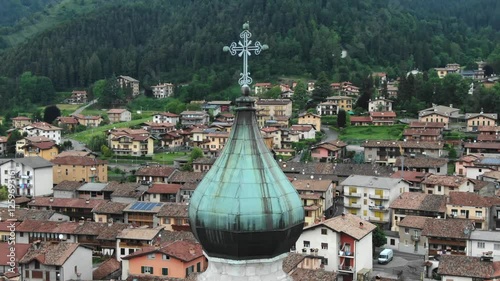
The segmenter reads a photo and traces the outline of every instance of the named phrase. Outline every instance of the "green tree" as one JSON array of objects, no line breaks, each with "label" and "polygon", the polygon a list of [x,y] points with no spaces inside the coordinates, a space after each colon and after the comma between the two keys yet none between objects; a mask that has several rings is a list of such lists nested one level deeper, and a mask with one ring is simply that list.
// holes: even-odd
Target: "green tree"
[{"label": "green tree", "polygon": [[345,128],[346,126],[347,120],[346,111],[344,109],[340,109],[338,113],[337,120],[337,126],[340,128]]},{"label": "green tree", "polygon": [[9,197],[9,192],[7,186],[3,185],[1,186],[0,187],[0,201],[4,201],[8,199]]},{"label": "green tree", "polygon": [[103,155],[103,156],[108,158],[113,156],[113,152],[110,148],[109,149],[107,145],[102,145],[101,148],[101,152]]},{"label": "green tree", "polygon": [[44,122],[50,123],[50,124],[54,122],[54,119],[55,121],[57,117],[61,116],[61,112],[59,108],[55,105],[52,105],[45,107],[43,117]]},{"label": "green tree", "polygon": [[191,152],[188,161],[182,168],[183,171],[193,171],[193,163],[196,159],[201,158],[204,156],[203,150],[202,149],[198,147],[194,147]]},{"label": "green tree", "polygon": [[100,150],[103,145],[107,145],[107,139],[105,135],[103,134],[98,134],[100,135],[96,135],[92,136],[88,144],[87,145],[88,148],[93,151],[100,151]]},{"label": "green tree", "polygon": [[275,86],[268,90],[263,92],[260,96],[261,98],[268,99],[279,99],[281,96],[281,89],[279,86]]},{"label": "green tree", "polygon": [[374,230],[372,234],[372,238],[373,248],[375,251],[375,247],[380,247],[386,244],[387,243],[387,239],[385,233],[381,227],[379,226],[377,226]]},{"label": "green tree", "polygon": [[321,72],[315,84],[314,89],[312,93],[312,102],[311,107],[315,107],[318,104],[326,100],[327,97],[331,96],[332,92],[330,83],[327,75],[326,72]]},{"label": "green tree", "polygon": [[15,154],[16,152],[16,144],[19,140],[23,139],[23,135],[17,130],[15,130],[10,133],[10,134],[7,141],[7,150],[9,154]]},{"label": "green tree", "polygon": [[299,80],[296,85],[294,89],[294,93],[292,97],[293,105],[293,106],[296,110],[300,112],[306,109],[308,98],[306,85],[303,81]]}]

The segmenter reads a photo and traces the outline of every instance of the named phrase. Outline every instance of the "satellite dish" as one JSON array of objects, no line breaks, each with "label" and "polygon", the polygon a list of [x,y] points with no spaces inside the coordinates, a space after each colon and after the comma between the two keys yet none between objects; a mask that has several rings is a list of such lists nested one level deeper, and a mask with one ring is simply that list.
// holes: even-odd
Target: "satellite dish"
[{"label": "satellite dish", "polygon": [[63,234],[59,234],[59,237],[58,235],[59,240],[63,240],[64,236]]}]

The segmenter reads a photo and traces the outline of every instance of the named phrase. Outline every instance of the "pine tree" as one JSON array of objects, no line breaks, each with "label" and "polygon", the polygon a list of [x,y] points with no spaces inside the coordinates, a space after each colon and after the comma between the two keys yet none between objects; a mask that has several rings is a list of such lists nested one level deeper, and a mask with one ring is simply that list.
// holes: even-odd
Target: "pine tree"
[{"label": "pine tree", "polygon": [[318,80],[316,81],[312,95],[312,102],[311,107],[315,107],[318,104],[326,100],[327,97],[331,96],[332,92],[330,83],[326,73],[325,72],[321,72],[318,77]]}]

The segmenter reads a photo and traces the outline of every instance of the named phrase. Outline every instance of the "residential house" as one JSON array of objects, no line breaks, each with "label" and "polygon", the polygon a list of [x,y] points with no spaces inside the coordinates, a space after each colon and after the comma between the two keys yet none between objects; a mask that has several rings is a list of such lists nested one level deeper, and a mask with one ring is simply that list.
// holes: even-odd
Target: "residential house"
[{"label": "residential house", "polygon": [[22,280],[28,281],[33,280],[59,280],[63,281],[70,280],[92,280],[92,250],[82,246],[77,243],[59,242],[40,242],[34,243],[27,253],[23,256],[19,262],[21,268]]},{"label": "residential house", "polygon": [[140,227],[136,228],[126,228],[121,231],[116,237],[116,257],[118,261],[122,261],[122,258],[131,254],[145,247],[149,247],[155,245],[161,239],[162,227],[148,228],[150,227]]},{"label": "residential house", "polygon": [[474,165],[467,167],[466,173],[466,177],[472,179],[479,179],[484,173],[492,171],[500,171],[500,160],[499,158],[487,157],[482,157],[475,162],[474,161]]},{"label": "residential house", "polygon": [[207,173],[201,172],[203,173],[199,173],[187,171],[181,171],[177,170],[172,173],[172,175],[168,178],[168,182],[174,184],[180,184],[182,185],[186,183],[197,183],[201,181],[205,175]]},{"label": "residential house", "polygon": [[106,260],[100,264],[97,268],[93,269],[92,276],[93,274],[93,280],[112,280],[110,279],[116,280],[121,277],[121,265],[115,258],[111,257]]},{"label": "residential house", "polygon": [[424,122],[412,121],[414,122],[410,122],[409,127],[411,129],[419,129],[423,130],[430,129],[437,129],[442,133],[443,130],[445,129],[446,125],[445,123],[437,122]]},{"label": "residential house", "polygon": [[160,202],[146,202],[138,201],[130,203],[123,211],[125,223],[129,223],[135,226],[142,226],[155,227],[159,225],[159,219],[155,216],[164,204]]},{"label": "residential house", "polygon": [[398,224],[399,237],[398,250],[402,252],[423,255],[427,254],[427,240],[422,237],[421,235],[424,228],[427,220],[432,220],[433,218],[426,217],[422,216],[418,216],[408,215],[401,220]]},{"label": "residential house", "polygon": [[477,141],[482,142],[499,142],[500,140],[500,126],[478,126],[477,130],[479,134],[477,137]]},{"label": "residential house", "polygon": [[473,220],[475,229],[480,230],[489,230],[493,227],[490,225],[490,220],[494,217],[491,212],[492,204],[498,204],[498,200],[495,202],[472,192],[450,192],[447,203],[447,214],[453,218],[460,218]]},{"label": "residential house", "polygon": [[28,196],[30,197],[48,195],[52,193],[53,182],[52,175],[52,163],[40,157],[36,156],[34,157],[8,159],[4,159],[4,161],[0,162],[0,182],[5,185],[10,184],[15,185],[15,196]]},{"label": "residential house", "polygon": [[[299,132],[295,131],[291,131],[290,129],[284,128],[280,128],[281,134],[281,147],[287,149],[293,149],[293,144],[299,142],[300,140],[300,136]],[[264,136],[264,140],[266,140],[265,137],[267,136]]]},{"label": "residential house", "polygon": [[419,193],[421,192],[405,192],[396,198],[390,205],[392,212],[392,222],[391,231],[399,231],[399,222],[403,220],[405,217],[410,215],[422,217],[439,218],[446,218],[446,196],[442,195]]},{"label": "residential house", "polygon": [[209,114],[204,111],[184,111],[180,113],[180,120],[181,124],[185,127],[187,126],[198,125],[207,125],[209,122]]},{"label": "residential house", "polygon": [[153,86],[151,86],[153,93],[153,97],[157,99],[162,99],[173,96],[174,92],[174,85],[170,83],[164,83]]},{"label": "residential house", "polygon": [[290,132],[293,133],[295,133],[294,132],[299,134],[299,138],[300,140],[309,139],[314,139],[316,135],[316,130],[313,125],[309,125],[303,124],[305,125],[292,125],[290,128]]},{"label": "residential house", "polygon": [[466,176],[468,167],[473,167],[476,162],[480,161],[480,157],[476,155],[472,154],[473,155],[465,155],[459,158],[455,163],[455,171],[456,175],[462,176]]},{"label": "residential house", "polygon": [[177,130],[175,131],[171,131],[166,133],[162,135],[160,141],[160,145],[161,147],[170,148],[174,148],[184,146],[184,136],[180,134],[181,130]]},{"label": "residential house", "polygon": [[[358,273],[367,270],[371,271],[373,264],[373,258],[371,254],[366,254],[372,252],[372,233],[377,226],[351,214],[343,214],[343,215],[332,218],[304,228],[303,232],[295,244],[294,251],[306,255],[306,259],[316,257],[321,260],[321,267],[328,271],[335,271],[339,274],[344,274],[344,280],[357,280]],[[318,280],[316,279],[303,279],[306,280]]]},{"label": "residential house", "polygon": [[201,109],[208,113],[211,116],[215,116],[219,115],[222,111],[221,110],[220,105],[216,104],[211,104],[207,102],[206,102],[201,105]]},{"label": "residential house", "polygon": [[130,88],[133,96],[137,96],[140,94],[139,89],[139,81],[129,76],[119,75],[117,78],[118,83],[121,88]]},{"label": "residential house", "polygon": [[[14,221],[15,220],[10,221],[6,220],[2,220],[1,222],[0,220],[0,245],[4,243],[5,242],[9,242],[9,240],[15,240],[15,235],[13,238],[10,233],[15,232],[15,231],[20,222]],[[0,273],[5,271],[2,271],[2,264],[0,264]]]},{"label": "residential house", "polygon": [[143,184],[160,183],[168,183],[169,179],[176,170],[175,168],[166,166],[150,166],[146,167],[142,167],[137,170],[135,174],[137,182]]},{"label": "residential house", "polygon": [[83,90],[84,91],[77,90],[73,90],[71,94],[70,98],[67,99],[67,103],[72,104],[83,104],[87,103],[88,97],[88,96],[87,92]]},{"label": "residential house", "polygon": [[206,136],[205,140],[204,140],[200,146],[203,150],[205,154],[206,155],[210,156],[214,156],[218,155],[223,148],[225,144],[226,144],[229,137],[229,133],[227,132],[209,132]]},{"label": "residential house", "polygon": [[31,124],[32,122],[31,118],[24,116],[16,116],[18,117],[14,117],[10,120],[12,120],[12,126],[16,129],[20,129],[25,127]]},{"label": "residential house", "polygon": [[92,209],[103,203],[107,202],[107,200],[97,199],[69,198],[38,197],[34,197],[32,201],[27,204],[31,209],[44,210],[53,210],[64,215],[66,215],[73,221],[77,221],[81,219],[87,219],[92,220],[93,218]]},{"label": "residential house", "polygon": [[78,121],[79,125],[81,125],[87,127],[97,127],[102,123],[103,119],[101,116],[96,116],[77,114],[73,114],[75,115],[71,115]]},{"label": "residential house", "polygon": [[131,121],[132,120],[132,116],[131,112],[126,109],[111,109],[107,111],[108,118],[110,123],[127,122]]},{"label": "residential house", "polygon": [[270,140],[268,146],[269,149],[275,149],[273,148],[280,149],[282,146],[282,136],[281,132],[282,132],[279,128],[275,127],[265,127],[260,130],[264,139]]},{"label": "residential house", "polygon": [[115,223],[112,221],[105,223],[90,221],[85,221],[81,220],[81,221],[73,223],[78,225],[74,232],[73,232],[79,244],[91,249],[92,249],[94,255],[101,256],[108,256],[115,255],[117,235],[124,229],[131,227],[129,224],[119,223]]},{"label": "residential house", "polygon": [[77,198],[77,191],[81,186],[85,184],[85,182],[81,181],[68,181],[66,180],[59,183],[55,186],[53,188],[53,197],[58,198]]},{"label": "residential house", "polygon": [[304,205],[305,215],[305,226],[313,224],[323,218],[323,216],[330,217],[332,216],[335,210],[333,208],[334,186],[331,180],[322,180],[313,178],[308,180],[294,179],[292,183],[302,200]]},{"label": "residential house", "polygon": [[31,244],[36,241],[47,242],[55,241],[62,242],[62,241],[66,242],[77,243],[77,236],[73,234],[79,226],[79,222],[59,221],[54,221],[38,220],[26,219],[16,227],[16,243],[27,243]]},{"label": "residential house", "polygon": [[257,113],[259,127],[264,127],[267,121],[277,120],[282,123],[287,123],[287,121],[280,119],[288,119],[292,114],[292,101],[289,99],[260,99],[256,101],[255,105]]},{"label": "residential house", "polygon": [[352,126],[366,126],[373,125],[371,116],[350,116],[350,121]]},{"label": "residential house", "polygon": [[300,114],[299,115],[298,120],[298,124],[301,125],[306,124],[313,125],[316,130],[317,131],[321,131],[321,116],[319,115],[308,112]]},{"label": "residential house", "polygon": [[496,113],[485,113],[482,112],[478,113],[469,113],[465,114],[466,124],[466,131],[469,132],[477,132],[479,127],[480,126],[495,127],[497,126],[498,114]]},{"label": "residential house", "polygon": [[332,83],[331,85],[332,91],[340,96],[351,96],[358,97],[359,95],[359,87],[354,86],[351,82],[341,82],[339,83]]},{"label": "residential house", "polygon": [[368,101],[368,111],[371,112],[377,111],[382,112],[392,112],[392,105],[393,101],[388,99],[380,98],[377,99]]},{"label": "residential house", "polygon": [[109,185],[108,183],[88,182],[84,182],[81,186],[77,188],[76,193],[76,198],[85,199],[103,199],[110,200],[111,196],[105,196],[107,195],[105,191],[107,186]]},{"label": "residential house", "polygon": [[465,154],[481,154],[482,156],[491,157],[497,158],[500,157],[500,142],[469,142],[462,144],[465,149]]},{"label": "residential house", "polygon": [[147,185],[143,185],[139,183],[129,182],[119,182],[113,181],[108,183],[106,187],[102,190],[104,195],[107,200],[108,197],[114,202],[126,203],[130,204],[143,199],[144,194],[148,187]]},{"label": "residential house", "polygon": [[8,154],[7,143],[9,137],[0,136],[0,156],[2,155],[6,155]]},{"label": "residential house", "polygon": [[389,205],[404,192],[408,192],[409,184],[403,180],[387,177],[352,175],[339,184],[343,190],[344,198],[344,209],[353,215],[357,215],[366,220],[381,224],[389,224],[390,218]]},{"label": "residential house", "polygon": [[254,94],[258,96],[262,94],[268,90],[272,88],[272,84],[270,83],[256,83],[254,87]]},{"label": "residential house", "polygon": [[165,203],[156,215],[160,221],[160,225],[164,227],[165,230],[172,231],[190,231],[189,225],[188,208],[188,203]]},{"label": "residential house", "polygon": [[428,250],[425,257],[440,255],[444,256],[449,255],[466,255],[467,240],[469,239],[471,233],[474,229],[474,222],[466,219],[450,219],[437,218],[426,220],[425,225],[420,236],[426,236],[421,239],[427,239]]},{"label": "residential house", "polygon": [[146,201],[155,202],[177,202],[178,197],[181,185],[179,184],[156,183],[152,183],[147,191],[146,190],[145,197]]},{"label": "residential house", "polygon": [[349,96],[330,96],[332,97],[327,97],[326,100],[327,102],[331,102],[335,105],[337,106],[337,114],[339,110],[342,109],[347,112],[353,110],[354,100],[354,98]]},{"label": "residential house", "polygon": [[215,157],[202,157],[194,160],[192,164],[193,166],[193,172],[203,173],[208,171],[213,165],[216,159]]},{"label": "residential house", "polygon": [[21,155],[25,157],[33,157],[38,156],[44,159],[49,161],[55,158],[59,151],[59,150],[54,140],[41,136],[34,136],[32,137],[26,137],[16,142],[16,154]]},{"label": "residential house", "polygon": [[108,201],[98,205],[92,209],[93,216],[93,220],[97,222],[111,222],[124,223],[124,214],[123,210],[129,205],[128,203],[114,202]]},{"label": "residential house", "polygon": [[222,113],[217,116],[215,121],[218,122],[228,123],[232,124],[233,123],[235,118],[234,114],[230,113]]},{"label": "residential house", "polygon": [[56,118],[57,124],[59,126],[64,130],[66,131],[70,131],[70,132],[74,131],[79,124],[78,120],[75,117],[71,116],[66,116],[68,117],[62,116],[60,116]]},{"label": "residential house", "polygon": [[[19,280],[19,276],[21,275],[19,261],[28,251],[31,246],[30,244],[22,243],[15,243],[15,253],[13,257],[9,256],[12,245],[6,242],[0,242],[0,252],[5,254],[0,255],[0,276],[4,276],[5,280]],[[16,265],[12,268],[12,262]]]},{"label": "residential house", "polygon": [[170,123],[175,125],[179,122],[179,118],[180,116],[176,114],[168,112],[160,112],[162,113],[157,113],[153,115],[153,122],[156,123]]},{"label": "residential house", "polygon": [[395,172],[389,177],[394,178],[398,178],[402,179],[406,181],[410,184],[409,188],[410,192],[422,192],[423,188],[422,187],[422,183],[425,178],[430,175],[430,173],[413,171],[405,171],[399,170]]},{"label": "residential house", "polygon": [[108,140],[110,149],[117,155],[146,156],[153,155],[154,151],[154,143],[153,139],[148,131],[141,129],[134,129],[125,128],[121,129],[113,129],[108,132]]},{"label": "residential house", "polygon": [[404,130],[403,135],[404,139],[408,141],[424,141],[433,142],[442,141],[441,129],[418,129],[408,128]]},{"label": "residential house", "polygon": [[454,73],[458,73],[460,70],[460,65],[455,63],[450,63],[452,64],[447,64],[446,67],[434,68],[436,71],[439,78],[443,78],[449,74]]},{"label": "residential house", "polygon": [[419,111],[419,122],[437,122],[444,123],[447,130],[451,122],[457,121],[461,116],[459,113],[459,109],[455,108],[454,109],[450,103],[450,106],[433,105],[433,107],[429,108]]},{"label": "residential house", "polygon": [[365,162],[373,162],[384,164],[394,164],[401,155],[401,149],[404,155],[417,156],[425,155],[431,157],[441,157],[443,153],[444,143],[440,142],[426,142],[390,141],[368,140],[361,144],[364,149]]},{"label": "residential house", "polygon": [[396,113],[393,111],[371,111],[370,114],[371,121],[373,125],[377,126],[394,125],[396,120]]},{"label": "residential house", "polygon": [[400,157],[396,158],[396,162],[394,164],[394,170],[397,171],[397,170],[412,171],[429,173],[439,175],[447,175],[447,169],[448,159],[442,158],[425,157],[419,156],[421,157]]},{"label": "residential house", "polygon": [[48,138],[52,140],[57,144],[61,144],[61,128],[57,127],[45,122],[35,122],[22,128],[24,134],[25,133],[26,133],[28,137],[39,136],[47,137]]},{"label": "residential house", "polygon": [[500,237],[498,234],[498,232],[485,230],[475,230],[471,232],[468,242],[467,240],[467,256],[480,257],[487,253],[491,253],[491,255],[494,260],[498,260],[500,257]]},{"label": "residential house", "polygon": [[440,280],[461,280],[465,281],[484,280],[500,280],[500,272],[498,269],[500,266],[500,262],[496,261],[492,261],[492,258],[488,256],[475,257],[467,256],[463,256],[445,255],[440,258],[439,266],[437,272],[442,279]]},{"label": "residential house", "polygon": [[162,123],[150,122],[145,122],[141,124],[142,128],[143,129],[147,131],[151,134],[155,136],[161,136],[169,132],[176,131],[175,124],[166,122]]},{"label": "residential house", "polygon": [[398,93],[398,82],[396,81],[389,81],[387,84],[387,96],[388,98],[397,99]]},{"label": "residential house", "polygon": [[[232,102],[230,101],[210,101],[206,103],[209,105],[213,105],[218,106],[218,107],[220,110],[220,112],[229,112]],[[219,115],[218,113],[217,115]]]},{"label": "residential house", "polygon": [[58,184],[65,180],[72,181],[97,182],[107,182],[108,178],[107,175],[108,161],[86,156],[68,156],[64,157],[58,157],[50,161],[53,165],[53,183]]},{"label": "residential house", "polygon": [[462,177],[457,176],[439,175],[430,175],[422,182],[423,186],[423,192],[429,194],[449,195],[451,191],[470,192],[474,192],[474,186],[473,182],[469,179]]},{"label": "residential house", "polygon": [[[364,163],[359,164],[353,163],[335,163],[333,167],[331,174],[335,175],[338,179],[338,183],[339,183],[351,176],[353,174],[368,176],[375,176],[390,177],[394,173],[392,169],[388,166],[381,166],[377,164],[373,163],[374,164]],[[343,192],[343,189],[338,189],[339,193]]]},{"label": "residential house", "polygon": [[338,114],[338,102],[334,101],[327,101],[325,102],[319,103],[316,107],[316,113],[321,116],[333,116]]},{"label": "residential house", "polygon": [[336,141],[322,142],[318,144],[311,147],[311,157],[316,160],[322,162],[332,162],[338,159],[342,159],[345,157],[347,144],[341,141],[337,140]]},{"label": "residential house", "polygon": [[176,241],[143,248],[129,255],[122,258],[122,280],[128,280],[127,277],[142,276],[148,276],[162,278],[179,278],[178,280],[186,278],[193,272],[204,272],[208,265],[208,261],[203,254],[202,246],[198,243],[187,241]]}]

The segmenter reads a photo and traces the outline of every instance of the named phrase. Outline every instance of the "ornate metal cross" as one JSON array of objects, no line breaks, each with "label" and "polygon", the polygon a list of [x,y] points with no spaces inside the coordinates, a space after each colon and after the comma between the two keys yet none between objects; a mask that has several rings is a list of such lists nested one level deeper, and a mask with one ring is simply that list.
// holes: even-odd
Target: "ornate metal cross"
[{"label": "ornate metal cross", "polygon": [[239,41],[238,43],[232,42],[230,46],[225,46],[222,51],[229,52],[233,56],[237,54],[239,57],[243,57],[243,70],[240,74],[239,84],[243,87],[247,86],[252,83],[252,79],[248,70],[248,58],[251,54],[252,50],[258,56],[262,50],[268,49],[268,46],[266,44],[262,45],[259,41],[255,41],[255,45],[251,45],[253,41],[248,39],[253,35],[248,31],[249,27],[249,23],[247,21],[243,26],[243,30],[240,34],[240,38],[242,38],[243,42]]}]

